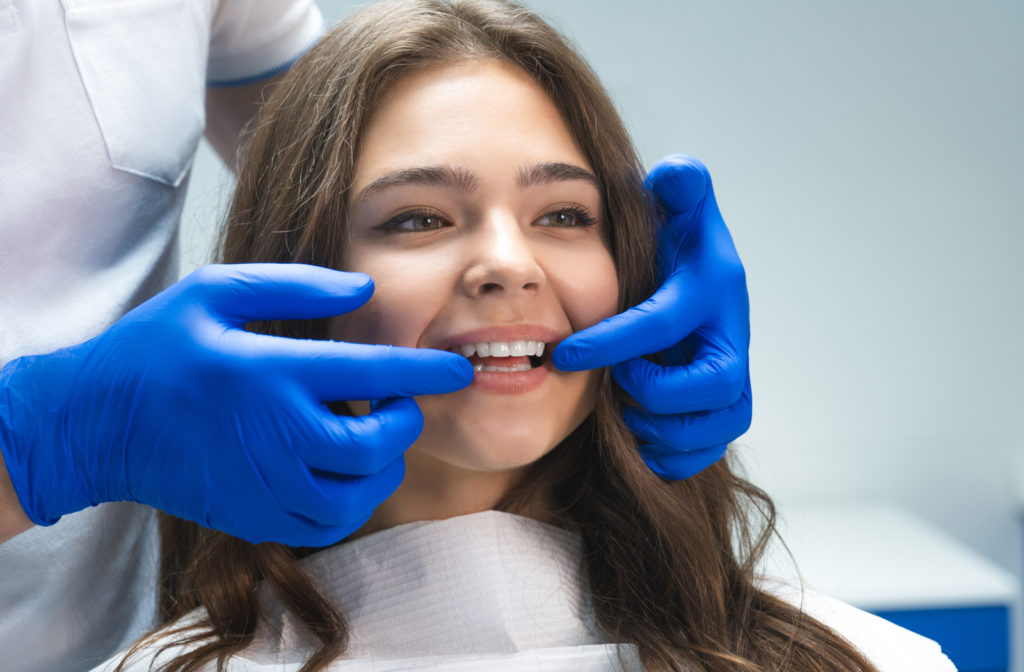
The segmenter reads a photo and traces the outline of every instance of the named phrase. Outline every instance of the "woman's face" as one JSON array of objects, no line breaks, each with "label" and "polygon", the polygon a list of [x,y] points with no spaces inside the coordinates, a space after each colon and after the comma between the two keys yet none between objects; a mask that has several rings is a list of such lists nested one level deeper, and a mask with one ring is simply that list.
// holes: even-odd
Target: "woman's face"
[{"label": "woman's face", "polygon": [[[515,470],[543,456],[578,426],[594,406],[600,371],[564,373],[552,367],[549,354],[560,340],[615,313],[618,299],[616,272],[608,245],[600,192],[594,174],[548,96],[518,68],[497,62],[475,62],[438,66],[411,74],[390,87],[365,130],[348,203],[351,235],[344,269],[371,274],[377,289],[367,306],[332,322],[333,339],[451,350],[467,356],[477,369],[472,385],[455,393],[417,398],[425,419],[425,431],[407,455],[410,477],[417,465],[479,473]],[[352,405],[357,413],[367,412],[365,403]]]}]

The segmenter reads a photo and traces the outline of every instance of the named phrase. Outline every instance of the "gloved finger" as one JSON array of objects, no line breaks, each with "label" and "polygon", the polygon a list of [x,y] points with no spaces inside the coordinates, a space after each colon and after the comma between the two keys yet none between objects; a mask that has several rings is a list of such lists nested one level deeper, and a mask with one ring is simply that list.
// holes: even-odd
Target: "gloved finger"
[{"label": "gloved finger", "polygon": [[332,316],[352,311],[365,303],[373,293],[373,283],[371,277],[362,273],[349,273],[311,265],[283,263],[255,263],[251,264],[213,265],[202,267],[183,280],[191,297],[228,325],[239,326],[251,321],[278,319],[309,319]]},{"label": "gloved finger", "polygon": [[663,158],[648,174],[645,185],[654,195],[667,214],[674,215],[689,212],[700,206],[708,191],[711,181],[709,172],[704,164],[697,158],[683,154],[675,154]]},{"label": "gloved finger", "polygon": [[405,464],[404,457],[400,456],[376,473],[364,476],[341,477],[324,472],[315,472],[317,487],[331,507],[316,519],[322,523],[348,527],[353,531],[367,519],[377,507],[385,501],[398,488],[405,476]]},{"label": "gloved finger", "polygon": [[653,457],[648,456],[648,446],[640,446],[641,455],[647,465],[655,474],[667,480],[684,480],[699,473],[724,457],[728,446],[723,444],[702,450],[679,454]]},{"label": "gloved finger", "polygon": [[598,368],[664,350],[674,345],[701,325],[707,318],[710,307],[707,290],[701,283],[683,273],[672,275],[649,299],[639,305],[570,336],[558,344],[551,357],[556,367],[565,371],[573,371]]},{"label": "gloved finger", "polygon": [[[372,515],[374,511],[398,486],[404,476],[404,460],[398,459],[394,465],[390,465],[372,478],[358,477],[342,480],[330,475],[314,475],[315,490],[326,505],[324,509],[335,522],[331,523],[309,515],[310,509],[281,510],[279,504],[275,506],[275,511],[262,520],[263,524],[249,526],[243,531],[231,531],[235,536],[239,536],[252,543],[275,542],[295,547],[324,547],[332,545],[347,537],[364,525]],[[363,497],[359,497],[360,488],[374,488],[373,492],[362,491]],[[353,492],[358,508],[351,508]]]},{"label": "gloved finger", "polygon": [[256,367],[268,367],[293,379],[322,401],[382,399],[392,397],[447,393],[464,388],[473,381],[474,371],[468,359],[454,353],[426,348],[413,348],[340,342],[325,340],[300,340],[239,331],[234,331],[224,345],[246,358]]},{"label": "gloved finger", "polygon": [[263,468],[260,473],[269,497],[275,502],[278,510],[293,518],[328,527],[348,526],[381,504],[397,487],[404,475],[404,460],[400,457],[376,473],[369,475],[342,475],[313,470],[306,467],[295,454],[286,456],[278,455],[271,468]]},{"label": "gloved finger", "polygon": [[295,448],[307,465],[319,471],[332,473],[340,476],[376,474],[400,457],[418,439],[423,427],[423,416],[416,402],[409,398],[392,398],[377,404],[370,414],[357,417],[335,415],[321,405],[320,423],[323,430],[315,439]]},{"label": "gloved finger", "polygon": [[640,357],[612,366],[612,374],[617,383],[645,410],[663,415],[725,409],[738,400],[750,386],[746,349],[738,349],[725,344],[703,342],[698,348],[695,359],[688,364],[679,366],[661,366]]},{"label": "gloved finger", "polygon": [[350,521],[340,525],[322,525],[310,519],[306,519],[296,515],[291,516],[287,530],[281,538],[268,538],[264,541],[275,541],[294,547],[322,548],[331,546],[343,540],[365,525],[375,510],[371,508]]},{"label": "gloved finger", "polygon": [[262,507],[257,521],[250,510],[247,514],[247,518],[236,525],[226,524],[222,516],[220,526],[205,524],[209,528],[227,532],[254,544],[273,542],[298,547],[315,547],[331,545],[349,535],[354,528],[350,524],[338,525],[325,524],[299,513],[282,510],[279,504],[275,502],[268,507]]},{"label": "gloved finger", "polygon": [[[659,231],[659,263],[665,277],[693,263],[705,269],[701,277],[705,285],[719,298],[743,297],[745,302],[746,289],[745,272],[731,235],[725,224],[717,204],[710,176],[704,164],[694,157],[683,155],[673,155],[665,159],[652,170],[644,184],[655,194],[666,218]],[[725,287],[715,287],[722,282]]]},{"label": "gloved finger", "polygon": [[313,520],[298,516],[287,516],[286,521],[271,528],[260,528],[255,530],[250,534],[235,534],[248,541],[255,544],[267,542],[281,543],[293,547],[321,548],[330,546],[342,540],[353,532],[358,526],[347,525],[336,526],[320,524]]},{"label": "gloved finger", "polygon": [[652,456],[668,457],[676,454],[703,450],[707,448],[730,443],[749,429],[752,416],[751,396],[747,393],[727,408],[709,412],[672,415],[661,415],[633,407],[623,409],[624,420],[633,433],[650,445],[649,452]]}]

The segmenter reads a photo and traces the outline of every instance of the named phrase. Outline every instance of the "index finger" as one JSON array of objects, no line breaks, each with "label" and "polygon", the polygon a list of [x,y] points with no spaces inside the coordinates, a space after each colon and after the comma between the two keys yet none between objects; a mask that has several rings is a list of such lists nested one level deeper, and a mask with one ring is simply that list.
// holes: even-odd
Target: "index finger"
[{"label": "index finger", "polygon": [[701,325],[706,317],[706,296],[699,283],[687,279],[685,273],[677,273],[669,278],[650,298],[638,305],[568,337],[558,345],[552,355],[552,361],[560,370],[571,371],[599,368],[645,355],[659,352],[673,346]]},{"label": "index finger", "polygon": [[455,353],[433,349],[352,343],[327,340],[304,340],[239,331],[235,331],[236,350],[260,367],[271,367],[293,379],[322,401],[365,400],[447,393],[463,388],[473,382],[474,370],[468,359]]}]

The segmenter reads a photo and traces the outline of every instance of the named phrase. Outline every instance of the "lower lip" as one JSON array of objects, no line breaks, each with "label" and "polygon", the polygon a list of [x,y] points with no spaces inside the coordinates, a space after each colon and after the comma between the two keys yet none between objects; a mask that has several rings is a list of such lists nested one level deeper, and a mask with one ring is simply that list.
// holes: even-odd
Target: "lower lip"
[{"label": "lower lip", "polygon": [[536,389],[544,382],[549,374],[549,364],[546,360],[542,365],[525,371],[507,372],[479,371],[475,373],[471,388],[486,392],[501,394],[517,394],[527,392]]}]

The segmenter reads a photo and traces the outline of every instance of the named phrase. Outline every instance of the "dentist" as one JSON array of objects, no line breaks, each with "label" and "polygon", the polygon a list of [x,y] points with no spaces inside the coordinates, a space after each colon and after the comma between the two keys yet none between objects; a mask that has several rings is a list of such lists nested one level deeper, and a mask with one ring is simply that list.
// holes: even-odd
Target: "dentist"
[{"label": "dentist", "polygon": [[[6,666],[17,670],[87,669],[155,625],[158,555],[152,507],[256,542],[271,540],[301,546],[330,545],[360,526],[403,479],[403,454],[422,429],[422,417],[411,396],[455,391],[473,380],[466,358],[446,352],[269,337],[244,331],[247,321],[335,316],[361,306],[374,291],[370,277],[299,265],[207,266],[175,283],[178,226],[193,155],[203,132],[230,166],[263,90],[319,37],[323,22],[313,1],[156,0],[140,4],[81,0],[10,0],[0,5],[0,200],[0,599],[0,645]],[[579,370],[611,365],[614,377],[640,404],[625,419],[643,440],[645,461],[665,479],[687,478],[717,460],[750,423],[749,320],[744,271],[717,207],[706,169],[694,159],[676,156],[657,165],[647,180],[664,211],[658,261],[663,287],[644,304],[566,339],[552,355],[559,368]],[[324,401],[385,398],[370,416],[334,417]],[[640,358],[661,351],[665,367]]]}]

